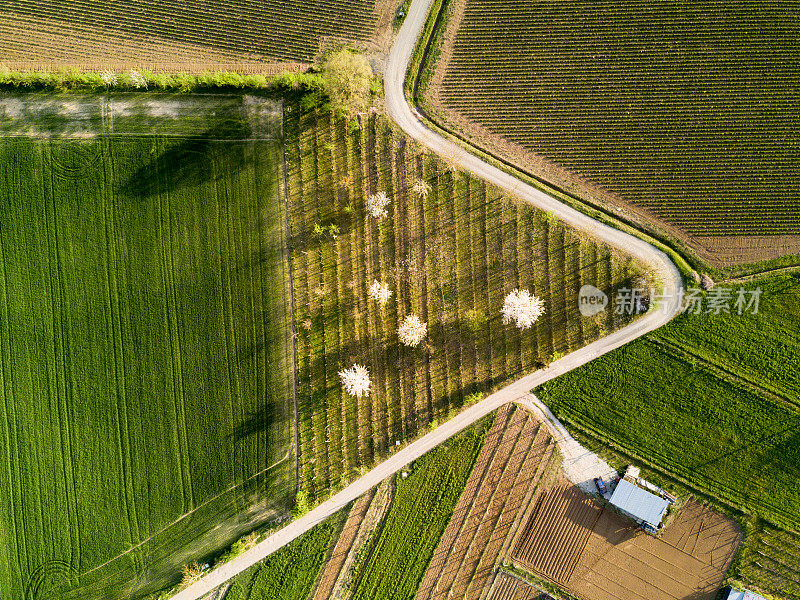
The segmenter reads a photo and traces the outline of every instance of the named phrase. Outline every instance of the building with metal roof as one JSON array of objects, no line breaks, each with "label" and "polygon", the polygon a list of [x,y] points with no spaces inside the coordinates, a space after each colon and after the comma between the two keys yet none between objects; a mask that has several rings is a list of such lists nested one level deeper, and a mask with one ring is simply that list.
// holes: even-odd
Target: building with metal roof
[{"label": "building with metal roof", "polygon": [[762,596],[750,591],[741,591],[730,589],[726,598],[726,600],[767,600]]},{"label": "building with metal roof", "polygon": [[610,500],[611,504],[615,506],[638,522],[647,524],[655,529],[659,527],[669,505],[668,500],[647,491],[623,478],[618,484]]}]

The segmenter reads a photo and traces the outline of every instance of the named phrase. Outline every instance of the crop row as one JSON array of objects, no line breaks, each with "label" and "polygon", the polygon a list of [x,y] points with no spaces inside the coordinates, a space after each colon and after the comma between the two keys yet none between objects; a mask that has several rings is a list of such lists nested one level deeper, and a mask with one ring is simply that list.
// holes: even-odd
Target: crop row
[{"label": "crop row", "polygon": [[552,180],[559,185],[574,185],[577,175],[599,185],[608,195],[641,204],[661,218],[695,235],[792,234],[800,230],[800,205],[796,200],[800,174],[797,158],[798,137],[792,109],[797,103],[797,69],[790,66],[799,46],[786,19],[794,13],[790,2],[777,2],[760,11],[747,1],[720,10],[718,3],[700,2],[674,11],[662,3],[650,0],[618,7],[571,2],[512,5],[490,0],[465,0],[464,18],[442,43],[452,45],[452,57],[440,66],[441,88],[425,92],[441,115],[458,126],[480,125],[495,136],[470,132],[481,146],[526,161],[526,151],[535,153],[561,167]]},{"label": "crop row", "polygon": [[529,584],[516,577],[509,574],[504,571],[499,572],[492,589],[490,596],[492,600],[515,600],[540,597],[539,591]]},{"label": "crop row", "polygon": [[[635,267],[587,237],[581,238],[544,213],[506,198],[480,181],[453,171],[434,157],[412,149],[409,143],[375,115],[365,120],[362,131],[348,132],[344,122],[324,113],[305,113],[290,105],[286,117],[287,178],[296,306],[295,315],[298,355],[301,487],[311,498],[349,479],[355,472],[475,398],[474,394],[489,391],[508,379],[548,362],[553,355],[575,349],[624,322],[610,311],[597,319],[582,319],[577,310],[577,291],[586,282],[607,290],[635,272]],[[535,327],[525,332],[502,324],[499,310],[507,293],[520,286],[544,298],[547,312]],[[355,363],[369,366],[373,385],[371,395],[357,398],[344,394],[337,372]],[[396,333],[401,320],[414,313],[428,323],[428,340],[418,349],[400,346]],[[365,216],[365,198],[383,191],[392,199],[388,216],[380,221]],[[387,284],[394,294],[383,308],[368,297],[367,288],[375,279]],[[426,196],[412,191],[419,180],[430,186]]]},{"label": "crop row", "polygon": [[158,39],[167,44],[183,43],[211,48],[238,54],[282,60],[311,61],[318,51],[320,41],[328,36],[363,42],[370,36],[375,17],[370,3],[363,3],[352,0],[316,0],[288,5],[281,1],[257,2],[253,0],[216,1],[194,8],[185,4],[174,5],[158,0],[149,0],[133,3],[116,1],[76,0],[67,8],[62,2],[21,0],[15,4],[15,15],[34,24],[55,22],[78,23],[100,30],[120,31],[129,36],[145,36],[149,39]]},{"label": "crop row", "polygon": [[468,598],[481,598],[489,585],[504,548],[510,545],[509,535],[525,501],[533,494],[552,455],[553,446],[547,430],[525,410],[517,409],[509,420],[513,408],[505,407],[499,411],[476,467],[473,471],[423,580],[417,598],[443,598],[449,595]]},{"label": "crop row", "polygon": [[512,557],[530,569],[554,581],[565,583],[569,581],[590,535],[601,509],[576,488],[566,485],[562,485],[546,491],[519,537]]}]

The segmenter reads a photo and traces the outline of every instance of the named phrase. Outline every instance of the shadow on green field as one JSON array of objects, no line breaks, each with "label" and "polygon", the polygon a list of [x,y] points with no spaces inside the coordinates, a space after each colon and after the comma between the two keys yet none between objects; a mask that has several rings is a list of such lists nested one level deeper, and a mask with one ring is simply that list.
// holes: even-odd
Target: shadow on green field
[{"label": "shadow on green field", "polygon": [[[215,170],[208,167],[213,161],[216,147],[220,141],[234,142],[248,138],[251,133],[250,127],[237,120],[232,119],[221,121],[197,137],[183,139],[137,170],[128,181],[123,184],[121,191],[127,196],[145,198],[161,190],[171,190],[187,184],[197,184],[212,180]],[[217,176],[228,178],[234,173],[239,171],[248,162],[244,144],[231,143],[226,147],[225,160],[225,172]]]},{"label": "shadow on green field", "polygon": [[[282,407],[286,405],[291,405],[292,400],[280,399],[270,399],[259,407],[256,411],[251,411],[234,427],[233,437],[238,441],[260,432],[265,431],[269,431],[274,422],[283,419],[282,414],[286,410]],[[269,439],[266,443],[270,443]]]}]

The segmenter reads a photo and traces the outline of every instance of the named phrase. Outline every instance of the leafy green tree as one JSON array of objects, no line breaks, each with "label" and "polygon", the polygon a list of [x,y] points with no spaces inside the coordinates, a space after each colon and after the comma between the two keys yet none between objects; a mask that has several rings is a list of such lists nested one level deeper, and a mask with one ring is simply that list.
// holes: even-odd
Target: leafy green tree
[{"label": "leafy green tree", "polygon": [[337,112],[351,117],[366,110],[370,104],[370,84],[372,80],[373,73],[368,61],[363,55],[343,49],[330,54],[324,62],[323,75],[326,90],[331,100],[332,108]]}]

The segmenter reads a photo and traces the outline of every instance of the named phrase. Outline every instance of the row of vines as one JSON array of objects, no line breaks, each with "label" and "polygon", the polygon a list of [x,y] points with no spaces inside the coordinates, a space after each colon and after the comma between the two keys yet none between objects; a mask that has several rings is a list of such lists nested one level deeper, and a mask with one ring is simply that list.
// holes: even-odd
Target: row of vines
[{"label": "row of vines", "polygon": [[[234,0],[193,3],[172,3],[159,0],[144,0],[140,2],[79,0],[66,4],[49,0],[21,0],[14,3],[14,20],[18,25],[33,31],[34,35],[22,40],[8,22],[0,30],[0,41],[6,50],[4,60],[59,63],[69,67],[76,59],[74,48],[45,45],[36,46],[39,37],[55,42],[61,38],[61,23],[70,28],[70,37],[90,55],[97,54],[113,56],[119,40],[145,40],[154,46],[161,43],[166,51],[175,45],[186,47],[190,60],[202,60],[202,48],[209,49],[209,61],[222,59],[247,62],[268,60],[312,62],[319,50],[321,42],[330,38],[352,42],[365,42],[371,38],[377,17],[375,1],[363,2],[355,0],[306,0],[301,2]],[[152,51],[148,62],[162,62]],[[92,52],[89,42],[97,44]]]},{"label": "row of vines", "polygon": [[[579,237],[550,215],[513,201],[482,182],[458,172],[415,147],[378,115],[365,117],[359,130],[323,112],[305,112],[290,104],[286,110],[287,197],[289,206],[295,301],[294,323],[297,349],[300,487],[310,501],[351,479],[359,471],[486,392],[596,338],[622,324],[625,318],[610,311],[589,319],[579,316],[576,299],[580,286],[587,282],[607,290],[637,273],[637,266],[587,237]],[[532,329],[521,331],[501,323],[500,307],[506,294],[516,288],[526,288],[545,300],[545,315]],[[372,394],[359,398],[345,394],[337,372],[355,363],[367,365],[373,381]],[[408,348],[398,343],[397,328],[409,313],[428,323],[428,338],[419,348]],[[365,199],[381,191],[391,199],[387,218],[377,220],[365,216]],[[375,279],[388,285],[394,295],[384,307],[369,298],[367,288]],[[425,181],[428,193],[414,192],[414,183]]]},{"label": "row of vines", "polygon": [[[453,37],[442,42],[446,48],[438,82],[426,96],[456,124],[475,123],[483,127],[479,145],[485,145],[487,130],[526,152],[536,153],[566,170],[550,177],[569,190],[579,175],[694,235],[795,234],[800,230],[798,138],[796,123],[798,64],[793,58],[800,49],[796,33],[800,17],[793,2],[777,1],[766,6],[753,2],[667,2],[644,0],[631,3],[542,2],[510,3],[493,0],[458,0]],[[500,141],[490,150],[516,152]]]}]

